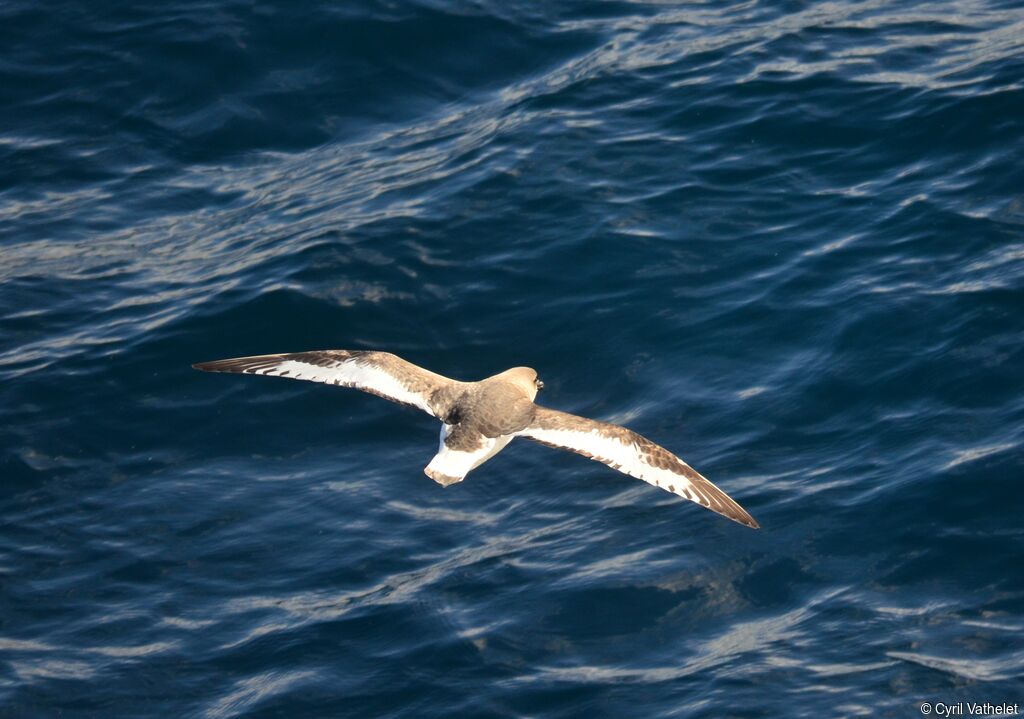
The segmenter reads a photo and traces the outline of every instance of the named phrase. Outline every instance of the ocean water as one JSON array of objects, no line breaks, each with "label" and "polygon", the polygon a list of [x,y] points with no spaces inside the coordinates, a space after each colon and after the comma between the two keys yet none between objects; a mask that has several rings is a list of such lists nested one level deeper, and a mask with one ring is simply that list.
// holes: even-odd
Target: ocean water
[{"label": "ocean water", "polygon": [[[1024,5],[996,0],[877,2],[310,2],[9,2],[0,4],[0,709],[3,717],[911,717],[959,702],[1024,703]],[[421,473],[438,446],[435,421],[365,394],[307,383],[195,373],[193,361],[320,348],[385,349],[448,376],[475,380],[517,364],[538,368],[547,406],[625,424],[676,452],[748,508],[764,527],[755,532],[591,461],[519,439],[460,484],[442,489]]]}]

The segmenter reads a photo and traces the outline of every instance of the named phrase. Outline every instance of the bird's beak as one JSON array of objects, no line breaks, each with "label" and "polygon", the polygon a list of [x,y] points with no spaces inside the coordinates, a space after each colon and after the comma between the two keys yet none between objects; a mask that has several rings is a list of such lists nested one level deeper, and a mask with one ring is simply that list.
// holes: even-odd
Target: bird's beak
[{"label": "bird's beak", "polygon": [[537,389],[540,390],[544,388],[544,384],[542,381],[538,380],[537,381]]}]

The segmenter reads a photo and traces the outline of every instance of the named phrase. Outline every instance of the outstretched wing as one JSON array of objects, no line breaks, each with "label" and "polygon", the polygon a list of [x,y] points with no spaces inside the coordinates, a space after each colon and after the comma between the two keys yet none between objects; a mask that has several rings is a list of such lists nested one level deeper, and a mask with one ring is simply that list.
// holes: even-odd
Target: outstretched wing
[{"label": "outstretched wing", "polygon": [[603,463],[619,471],[679,495],[749,527],[760,528],[755,519],[730,497],[672,453],[638,434],[621,426],[593,420],[538,406],[532,424],[517,433],[546,445],[571,451]]},{"label": "outstretched wing", "polygon": [[193,368],[203,371],[254,374],[284,377],[359,389],[395,402],[415,407],[435,417],[442,414],[460,383],[429,371],[387,352],[367,351],[323,350],[286,354],[277,354],[227,359],[194,364]]}]

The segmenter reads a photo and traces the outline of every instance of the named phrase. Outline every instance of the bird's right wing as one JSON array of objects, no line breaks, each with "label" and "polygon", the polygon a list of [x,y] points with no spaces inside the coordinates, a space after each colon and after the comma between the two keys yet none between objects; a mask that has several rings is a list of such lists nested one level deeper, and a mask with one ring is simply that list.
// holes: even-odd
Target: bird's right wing
[{"label": "bird's right wing", "polygon": [[354,388],[403,404],[418,408],[435,417],[442,415],[461,383],[431,372],[389,353],[372,351],[322,350],[296,353],[255,356],[220,360],[195,364],[194,368],[203,371],[253,374],[286,377]]},{"label": "bird's right wing", "polygon": [[681,496],[749,527],[760,528],[755,519],[725,493],[672,453],[642,436],[623,427],[537,406],[532,423],[517,434],[549,446],[569,450],[605,464],[619,471]]}]

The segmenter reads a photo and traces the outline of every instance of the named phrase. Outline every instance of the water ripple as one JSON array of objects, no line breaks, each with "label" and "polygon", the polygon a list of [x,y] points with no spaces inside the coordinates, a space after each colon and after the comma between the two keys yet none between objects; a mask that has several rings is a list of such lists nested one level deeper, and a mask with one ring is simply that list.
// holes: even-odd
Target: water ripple
[{"label": "water ripple", "polygon": [[[1020,174],[1024,19],[1015,5],[994,0],[781,4],[728,1],[685,6],[644,3],[363,3],[295,8],[235,2],[111,7],[1,5],[0,152],[0,491],[0,696],[11,716],[540,716],[905,715],[926,701],[1020,701],[1022,587],[1015,567],[1024,543],[1020,507],[1022,207]],[[629,425],[679,453],[753,511],[765,528],[751,533],[584,459],[518,441],[461,484],[442,490],[421,475],[438,442],[433,422],[368,397],[291,383],[199,376],[188,365],[211,357],[329,346],[390,349],[443,373],[471,380],[519,363],[540,369],[548,405]]]}]

